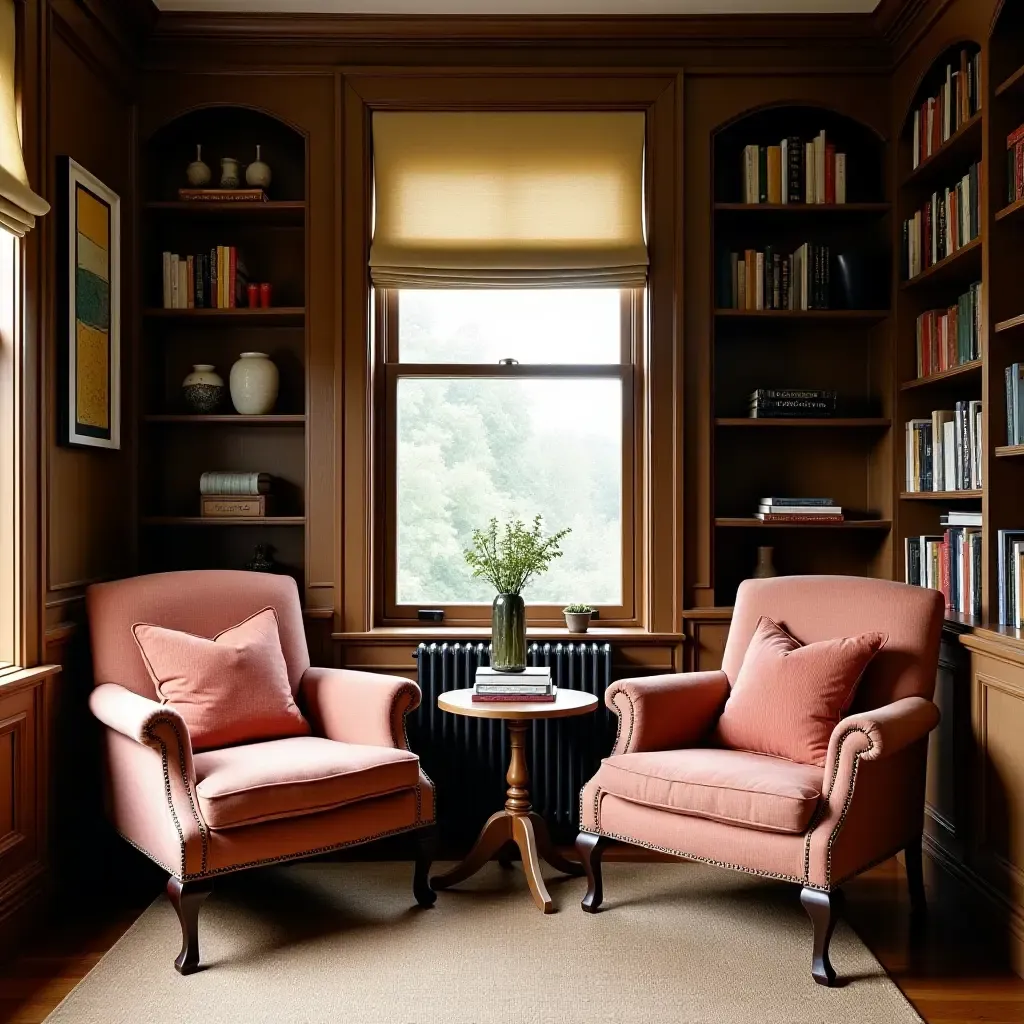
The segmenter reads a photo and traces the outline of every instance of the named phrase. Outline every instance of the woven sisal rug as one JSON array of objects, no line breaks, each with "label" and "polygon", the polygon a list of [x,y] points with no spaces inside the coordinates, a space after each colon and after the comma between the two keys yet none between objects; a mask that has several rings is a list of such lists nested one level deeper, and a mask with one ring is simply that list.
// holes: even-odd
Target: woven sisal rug
[{"label": "woven sisal rug", "polygon": [[551,880],[550,888],[560,912],[545,917],[534,907],[519,869],[505,871],[494,863],[457,890],[442,891],[433,910],[413,908],[410,864],[316,862],[258,871],[222,881],[203,909],[201,923],[202,972],[182,979],[172,968],[181,941],[177,920],[165,897],[158,899],[48,1019],[49,1024],[210,1024],[638,1024],[908,1024],[921,1020],[852,929],[841,924],[832,943],[832,959],[844,986],[830,991],[816,986],[810,976],[810,928],[793,887],[693,864],[605,864],[605,909],[591,917],[578,909],[585,887],[582,879]]}]

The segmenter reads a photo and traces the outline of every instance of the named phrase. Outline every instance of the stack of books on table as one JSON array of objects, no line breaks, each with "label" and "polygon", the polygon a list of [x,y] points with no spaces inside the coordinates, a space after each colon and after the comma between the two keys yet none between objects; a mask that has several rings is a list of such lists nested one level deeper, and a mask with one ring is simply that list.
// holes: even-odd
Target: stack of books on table
[{"label": "stack of books on table", "polygon": [[491,702],[555,702],[556,688],[552,681],[549,667],[528,667],[520,672],[510,672],[497,670],[489,667],[479,667],[476,672],[472,701],[484,703]]},{"label": "stack of books on table", "polygon": [[780,497],[767,497],[761,499],[755,518],[767,523],[774,522],[834,523],[843,522],[842,508],[829,498]]},{"label": "stack of books on table", "polygon": [[827,418],[836,415],[837,392],[833,390],[807,389],[762,389],[754,390],[749,397],[749,418],[790,418],[813,417]]}]

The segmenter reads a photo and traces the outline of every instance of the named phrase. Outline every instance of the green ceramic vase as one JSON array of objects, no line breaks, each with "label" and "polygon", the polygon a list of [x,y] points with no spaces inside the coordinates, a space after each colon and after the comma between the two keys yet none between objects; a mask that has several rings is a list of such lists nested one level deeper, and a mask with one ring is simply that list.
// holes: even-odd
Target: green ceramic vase
[{"label": "green ceramic vase", "polygon": [[492,637],[491,666],[497,670],[514,672],[523,671],[526,666],[526,620],[524,599],[519,594],[499,594],[494,600],[492,607]]}]

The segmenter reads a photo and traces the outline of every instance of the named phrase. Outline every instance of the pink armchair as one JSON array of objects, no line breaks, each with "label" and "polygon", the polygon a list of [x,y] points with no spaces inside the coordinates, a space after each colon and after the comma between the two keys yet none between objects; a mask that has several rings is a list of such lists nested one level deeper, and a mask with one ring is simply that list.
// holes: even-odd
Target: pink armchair
[{"label": "pink armchair", "polygon": [[[841,883],[903,850],[914,910],[924,909],[921,851],[927,737],[940,718],[933,698],[944,603],[938,592],[885,581],[847,577],[808,576],[746,581],[739,589],[721,671],[618,681],[607,690],[606,703],[620,718],[615,748],[581,792],[581,832],[576,843],[590,883],[582,909],[596,913],[603,899],[600,856],[610,843],[619,841],[726,868],[796,883],[813,927],[812,975],[821,984],[832,985],[836,976],[829,959],[829,944],[841,907]],[[805,644],[874,630],[889,634],[887,643],[870,664],[859,685],[851,712],[833,731],[824,768],[737,750],[715,748],[710,738],[761,615],[770,616]]]},{"label": "pink armchair", "polygon": [[[89,587],[87,596],[95,683],[89,706],[104,727],[108,814],[121,836],[169,872],[167,891],[181,923],[184,944],[174,966],[184,975],[199,966],[198,921],[200,908],[217,875],[328,852],[408,831],[418,839],[413,891],[419,905],[430,907],[436,898],[427,881],[434,824],[434,789],[406,742],[404,719],[420,702],[419,688],[409,680],[353,671],[310,667],[296,584],[288,577],[229,571],[194,571],[152,575]],[[159,701],[132,634],[132,625],[142,621],[210,638],[269,605],[276,609],[291,688],[313,734],[194,753],[184,718]]]}]

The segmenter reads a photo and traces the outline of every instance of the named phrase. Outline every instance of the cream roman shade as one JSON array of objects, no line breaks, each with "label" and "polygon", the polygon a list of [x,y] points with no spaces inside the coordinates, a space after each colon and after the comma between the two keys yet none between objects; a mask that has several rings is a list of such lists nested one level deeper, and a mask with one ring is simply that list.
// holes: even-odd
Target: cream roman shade
[{"label": "cream roman shade", "polygon": [[644,285],[648,263],[643,214],[644,115],[638,112],[478,113],[434,112],[378,112],[373,115],[375,223],[369,263],[374,284],[386,287],[632,287]]},{"label": "cream roman shade", "polygon": [[30,188],[25,167],[17,118],[15,78],[15,19],[14,0],[0,0],[0,226],[20,237],[35,226],[35,218],[49,212],[49,205]]}]

